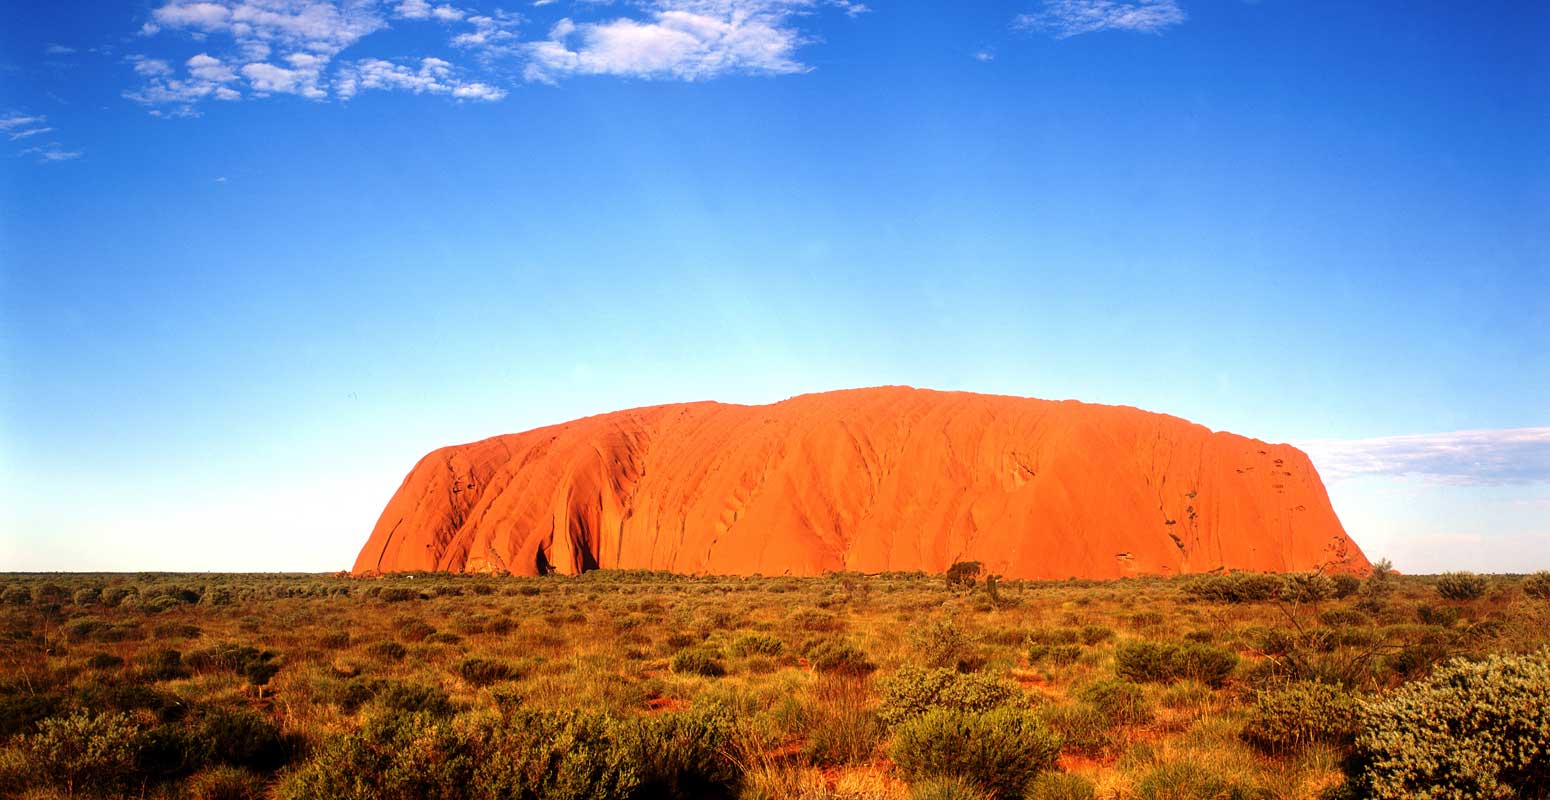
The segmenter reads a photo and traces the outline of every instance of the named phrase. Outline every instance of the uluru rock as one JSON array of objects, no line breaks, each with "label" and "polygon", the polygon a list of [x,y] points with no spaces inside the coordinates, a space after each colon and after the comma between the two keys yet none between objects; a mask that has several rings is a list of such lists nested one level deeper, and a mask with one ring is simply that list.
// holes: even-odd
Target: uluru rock
[{"label": "uluru rock", "polygon": [[1205,572],[1221,568],[1264,571],[1365,570],[1369,563],[1344,530],[1307,455],[1288,445],[1267,443],[1130,407],[887,387],[804,395],[762,407],[699,402],[627,410],[436,450],[420,460],[391,499],[353,567],[356,573],[428,570],[538,574],[616,568],[719,574],[810,575],[833,571],[944,571],[956,561],[980,561],[988,571],[1012,578],[1049,579]]}]

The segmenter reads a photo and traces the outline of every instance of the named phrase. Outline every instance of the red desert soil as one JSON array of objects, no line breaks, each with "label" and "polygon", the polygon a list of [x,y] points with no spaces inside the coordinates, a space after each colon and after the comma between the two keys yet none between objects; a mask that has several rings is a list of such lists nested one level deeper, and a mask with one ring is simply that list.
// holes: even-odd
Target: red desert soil
[{"label": "red desert soil", "polygon": [[1220,568],[1267,571],[1365,570],[1369,563],[1341,526],[1309,457],[1287,444],[1270,444],[1134,408],[894,387],[807,394],[762,407],[703,402],[627,410],[436,450],[418,462],[387,506],[354,565],[353,573],[430,570],[534,574],[616,568],[718,574],[809,575],[833,571],[945,571],[954,561],[975,561],[1008,578],[1053,579],[1203,572]]}]

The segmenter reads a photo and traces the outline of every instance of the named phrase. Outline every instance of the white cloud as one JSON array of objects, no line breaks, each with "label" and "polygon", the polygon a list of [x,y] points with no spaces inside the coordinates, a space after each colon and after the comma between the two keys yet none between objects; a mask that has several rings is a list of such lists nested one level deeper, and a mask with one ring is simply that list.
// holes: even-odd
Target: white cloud
[{"label": "white cloud", "polygon": [[813,3],[802,0],[658,0],[644,22],[624,17],[597,23],[575,23],[565,18],[554,26],[547,41],[528,43],[527,79],[548,82],[570,75],[600,75],[697,80],[728,74],[790,74],[809,69],[795,59],[795,50],[806,41],[794,25],[793,16]]},{"label": "white cloud", "polygon": [[423,58],[416,68],[379,59],[364,59],[342,68],[335,82],[335,91],[342,98],[348,99],[362,90],[406,91],[417,94],[426,93],[447,95],[460,99],[491,101],[501,99],[506,95],[504,91],[484,83],[463,81],[457,78],[455,68],[449,62],[435,58]]},{"label": "white cloud", "polygon": [[210,34],[225,33],[239,44],[251,42],[332,55],[387,25],[373,0],[222,0],[216,2],[190,2],[174,0],[155,9],[152,14],[155,23],[164,28],[184,29]]},{"label": "white cloud", "polygon": [[1157,33],[1168,27],[1185,22],[1186,14],[1174,0],[1044,0],[1042,9],[1038,12],[1018,16],[1014,21],[1015,28],[1048,32],[1058,38],[1063,38],[1107,30],[1122,30]]},{"label": "white cloud", "polygon": [[39,127],[37,128],[23,129],[9,134],[9,138],[13,141],[31,137],[55,131],[52,127]]},{"label": "white cloud", "polygon": [[454,36],[450,42],[454,47],[482,50],[484,56],[510,55],[518,50],[512,45],[518,38],[516,30],[522,19],[516,15],[498,11],[492,15],[479,15],[468,17],[467,22],[474,26],[474,30]]},{"label": "white cloud", "polygon": [[[6,134],[10,141],[29,140],[54,132],[54,128],[47,125],[47,118],[42,115],[32,115],[14,112],[10,112],[0,115],[0,133]],[[18,155],[36,155],[40,163],[47,163],[74,159],[82,156],[80,152],[67,150],[57,142],[49,141],[19,151]]]},{"label": "white cloud", "polygon": [[207,54],[201,53],[190,58],[186,63],[190,75],[197,80],[220,84],[236,80],[238,76],[231,68],[218,59]]},{"label": "white cloud", "polygon": [[238,81],[238,76],[232,68],[224,62],[206,53],[200,53],[185,61],[185,77],[179,78],[174,68],[164,60],[135,56],[129,58],[136,72],[147,80],[140,88],[125,93],[126,98],[151,106],[175,105],[180,107],[165,115],[176,116],[196,116],[191,104],[207,99],[234,100],[241,98],[240,92],[231,85]]},{"label": "white cloud", "polygon": [[76,159],[82,156],[82,152],[65,150],[62,146],[56,143],[50,143],[43,145],[22,150],[21,154],[38,156],[39,163],[51,163]]},{"label": "white cloud", "polygon": [[37,125],[46,121],[46,118],[41,116],[31,116],[12,113],[0,118],[0,131],[8,131],[15,128]]},{"label": "white cloud", "polygon": [[267,62],[257,62],[244,65],[239,71],[247,79],[253,91],[261,95],[276,94],[293,94],[312,99],[324,99],[328,93],[321,87],[323,67],[328,63],[325,57],[304,53],[293,53],[284,59],[289,66],[282,66]]},{"label": "white cloud", "polygon": [[394,10],[396,16],[409,19],[422,19],[430,17],[432,7],[424,0],[403,0],[397,4]]},{"label": "white cloud", "polygon": [[994,60],[995,56],[993,52],[983,49],[976,52],[973,57],[980,62],[988,62]]},{"label": "white cloud", "polygon": [[1416,476],[1444,483],[1463,485],[1490,485],[1550,481],[1550,427],[1478,430],[1433,434],[1406,435],[1354,440],[1318,440],[1298,444],[1310,455],[1326,480],[1336,480],[1365,476]]},{"label": "white cloud", "polygon": [[433,6],[425,0],[402,0],[394,7],[394,15],[400,18],[421,20],[433,18],[443,22],[452,22],[460,20],[467,16],[467,12],[446,4]]},{"label": "white cloud", "polygon": [[57,44],[50,44],[45,50],[45,54],[56,55],[66,55],[76,53],[75,49],[70,47]]}]

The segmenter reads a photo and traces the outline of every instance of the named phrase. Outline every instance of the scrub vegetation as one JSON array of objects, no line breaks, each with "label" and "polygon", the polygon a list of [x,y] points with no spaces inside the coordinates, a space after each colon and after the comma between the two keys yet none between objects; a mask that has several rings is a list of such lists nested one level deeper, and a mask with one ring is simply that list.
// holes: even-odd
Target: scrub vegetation
[{"label": "scrub vegetation", "polygon": [[704,577],[614,571],[536,578],[418,574],[369,579],[308,575],[0,575],[0,797],[107,797],[224,799],[716,798],[762,800],[981,798],[1506,798],[1550,795],[1550,575],[1401,577],[1381,565],[1370,577],[1233,574],[1111,581],[1001,582],[965,564],[944,576]]}]

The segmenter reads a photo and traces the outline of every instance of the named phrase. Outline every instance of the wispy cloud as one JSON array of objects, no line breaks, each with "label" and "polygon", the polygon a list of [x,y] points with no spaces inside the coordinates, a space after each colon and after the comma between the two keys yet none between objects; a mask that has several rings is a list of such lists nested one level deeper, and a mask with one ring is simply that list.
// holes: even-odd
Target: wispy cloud
[{"label": "wispy cloud", "polygon": [[21,150],[21,155],[33,155],[37,157],[40,163],[48,163],[72,160],[79,158],[83,155],[80,151],[71,151],[56,143],[50,143]]},{"label": "wispy cloud", "polygon": [[[0,134],[4,134],[10,141],[28,140],[37,141],[36,137],[40,137],[55,132],[54,128],[48,125],[46,116],[12,112],[0,114]],[[67,149],[56,141],[47,141],[18,150],[17,155],[34,155],[40,163],[47,163],[71,160],[81,157],[81,152]]]},{"label": "wispy cloud", "polygon": [[1406,435],[1354,440],[1320,440],[1297,444],[1308,453],[1326,479],[1335,480],[1364,476],[1416,476],[1447,483],[1463,485],[1491,485],[1550,481],[1550,427],[1461,431],[1449,433]]},{"label": "wispy cloud", "polygon": [[1187,16],[1175,0],[1046,0],[1039,11],[1018,16],[1014,21],[1014,28],[1045,32],[1059,38],[1063,38],[1108,30],[1117,30],[1158,33],[1167,28],[1184,22]]}]

